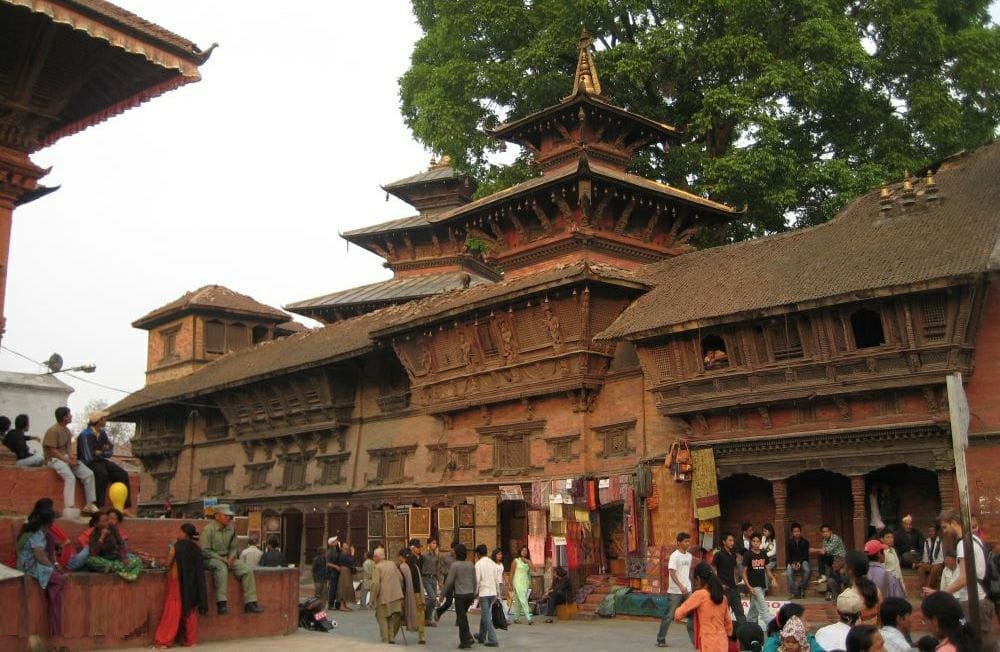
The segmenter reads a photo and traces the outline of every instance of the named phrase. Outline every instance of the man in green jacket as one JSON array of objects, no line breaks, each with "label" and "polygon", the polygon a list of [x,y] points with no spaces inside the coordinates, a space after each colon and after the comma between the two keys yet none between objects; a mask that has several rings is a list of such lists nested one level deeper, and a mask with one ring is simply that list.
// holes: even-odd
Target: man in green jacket
[{"label": "man in green jacket", "polygon": [[228,613],[227,601],[228,575],[230,569],[242,585],[244,596],[244,611],[248,613],[260,613],[264,610],[257,604],[257,599],[254,574],[251,568],[237,559],[236,533],[231,521],[234,514],[228,504],[218,504],[214,510],[214,520],[206,525],[200,536],[200,542],[206,567],[212,572],[216,591],[217,612],[220,616]]}]

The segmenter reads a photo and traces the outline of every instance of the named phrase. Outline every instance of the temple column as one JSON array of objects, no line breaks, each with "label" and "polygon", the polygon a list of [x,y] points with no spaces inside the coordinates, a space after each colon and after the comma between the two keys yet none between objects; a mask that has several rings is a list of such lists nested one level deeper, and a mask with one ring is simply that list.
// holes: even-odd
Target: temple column
[{"label": "temple column", "polygon": [[[787,479],[779,479],[772,482],[772,490],[775,509],[774,522],[776,538],[780,541],[786,541],[788,536],[787,527]],[[784,545],[777,545],[777,566],[783,568],[786,564],[786,551]]]},{"label": "temple column", "polygon": [[36,189],[38,179],[45,175],[47,171],[33,164],[25,153],[0,145],[0,342],[5,330],[5,293],[13,214],[15,208],[26,193]]},{"label": "temple column", "polygon": [[937,476],[941,511],[947,509],[958,510],[958,504],[955,497],[955,471],[952,469],[942,469],[937,471]]},{"label": "temple column", "polygon": [[865,477],[862,475],[852,475],[850,477],[853,511],[852,519],[854,540],[853,545],[853,549],[860,549],[865,541],[867,533],[867,525],[865,501]]}]

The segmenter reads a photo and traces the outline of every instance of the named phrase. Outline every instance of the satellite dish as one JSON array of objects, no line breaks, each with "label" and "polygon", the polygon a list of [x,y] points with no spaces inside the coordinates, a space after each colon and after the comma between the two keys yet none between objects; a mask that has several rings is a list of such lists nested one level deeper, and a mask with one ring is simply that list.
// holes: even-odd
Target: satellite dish
[{"label": "satellite dish", "polygon": [[57,353],[53,353],[50,357],[44,364],[47,368],[48,367],[51,373],[55,373],[61,370],[63,366],[63,358]]}]

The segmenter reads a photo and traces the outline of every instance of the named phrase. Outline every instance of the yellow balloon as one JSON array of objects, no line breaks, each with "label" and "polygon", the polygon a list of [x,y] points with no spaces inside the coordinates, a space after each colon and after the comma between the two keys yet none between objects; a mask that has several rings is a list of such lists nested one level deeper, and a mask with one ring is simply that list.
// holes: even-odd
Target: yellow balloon
[{"label": "yellow balloon", "polygon": [[123,511],[128,494],[128,488],[123,482],[114,482],[109,489],[109,496],[112,504],[118,511]]}]

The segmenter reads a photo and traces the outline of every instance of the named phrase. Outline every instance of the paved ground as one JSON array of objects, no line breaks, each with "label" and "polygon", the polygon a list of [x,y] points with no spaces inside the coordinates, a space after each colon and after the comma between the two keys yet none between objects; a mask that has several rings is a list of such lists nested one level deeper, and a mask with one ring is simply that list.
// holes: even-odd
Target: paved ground
[{"label": "paved ground", "polygon": [[[547,624],[538,619],[533,626],[511,625],[509,631],[498,631],[499,647],[517,651],[576,652],[585,649],[590,651],[642,649],[655,649],[656,622],[632,621],[620,619],[603,619],[595,622],[569,621]],[[256,652],[272,651],[276,649],[304,652],[338,650],[387,650],[402,646],[402,631],[397,638],[397,645],[390,647],[379,642],[378,627],[372,611],[360,610],[347,613],[337,613],[334,617],[339,626],[331,633],[308,632],[302,629],[290,636],[239,640],[228,642],[198,644],[198,649],[209,651]],[[427,628],[427,646],[417,645],[417,632],[406,632],[409,647],[418,650],[452,650],[457,648],[458,640],[457,630],[454,625],[454,612],[449,612],[442,617],[439,628]],[[668,635],[669,648],[677,650],[693,650],[682,626],[672,626]],[[479,618],[477,614],[469,620],[475,634]],[[484,652],[488,649],[478,645],[473,648]],[[138,650],[149,648],[132,648]]]}]

